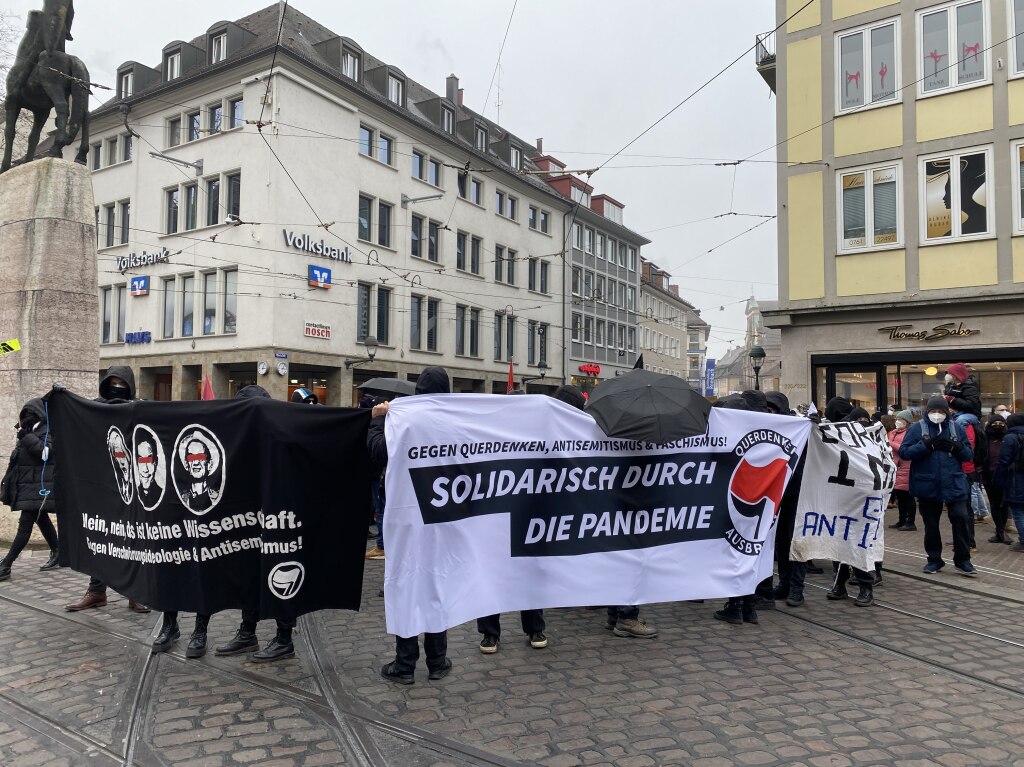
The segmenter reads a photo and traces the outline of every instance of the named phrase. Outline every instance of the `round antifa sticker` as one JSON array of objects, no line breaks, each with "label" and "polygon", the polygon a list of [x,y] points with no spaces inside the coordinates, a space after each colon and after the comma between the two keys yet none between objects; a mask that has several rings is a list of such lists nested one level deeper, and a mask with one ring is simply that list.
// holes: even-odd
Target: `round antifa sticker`
[{"label": "round antifa sticker", "polygon": [[738,442],[734,452],[740,459],[730,479],[728,497],[728,503],[732,528],[727,531],[726,537],[732,547],[743,554],[758,555],[769,532],[777,518],[787,479],[795,467],[798,456],[792,442],[781,434],[770,429],[762,429],[748,433]]},{"label": "round antifa sticker", "polygon": [[133,444],[132,459],[135,477],[135,487],[139,501],[145,510],[152,511],[161,503],[167,483],[166,463],[163,446],[152,429],[144,425],[137,425],[133,432]]},{"label": "round antifa sticker", "polygon": [[134,490],[132,464],[124,436],[119,428],[113,426],[108,429],[106,442],[114,473],[115,482],[122,500],[126,505],[131,503]]},{"label": "round antifa sticker", "polygon": [[268,586],[275,596],[284,600],[294,597],[300,589],[304,579],[304,568],[301,563],[294,561],[280,563],[272,568],[268,577]]},{"label": "round antifa sticker", "polygon": [[223,496],[223,490],[226,478],[226,458],[222,444],[213,432],[199,424],[192,424],[183,429],[176,440],[172,460],[172,476],[176,492],[182,504],[191,512],[198,515],[205,514],[217,505]]}]

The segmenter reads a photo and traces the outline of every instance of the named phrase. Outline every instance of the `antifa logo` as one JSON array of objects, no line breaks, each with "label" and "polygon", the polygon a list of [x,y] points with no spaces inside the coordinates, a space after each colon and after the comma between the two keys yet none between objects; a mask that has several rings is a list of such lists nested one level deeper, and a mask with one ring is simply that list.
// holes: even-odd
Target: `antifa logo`
[{"label": "antifa logo", "polygon": [[742,553],[754,555],[759,554],[764,541],[778,516],[787,479],[794,468],[798,457],[791,443],[776,431],[761,430],[750,433],[740,440],[736,452],[741,457],[729,481],[728,502],[732,527],[725,535],[732,546]]},{"label": "antifa logo", "polygon": [[304,566],[296,560],[277,564],[270,572],[268,579],[268,585],[272,593],[280,599],[290,599],[296,595],[301,587],[304,580]]}]

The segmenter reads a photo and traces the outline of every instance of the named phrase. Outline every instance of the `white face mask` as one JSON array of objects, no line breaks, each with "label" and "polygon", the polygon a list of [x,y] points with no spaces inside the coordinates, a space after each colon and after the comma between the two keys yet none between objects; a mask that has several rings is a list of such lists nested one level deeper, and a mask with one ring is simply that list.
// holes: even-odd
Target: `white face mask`
[{"label": "white face mask", "polygon": [[902,419],[896,419],[895,425],[898,430],[904,430],[909,426],[908,422]]},{"label": "white face mask", "polygon": [[952,375],[947,373],[945,376],[945,383],[948,385],[953,384],[955,380],[953,376]]},{"label": "white face mask", "polygon": [[943,423],[946,419],[946,415],[940,412],[933,412],[928,414],[928,417],[931,422],[938,425]]}]

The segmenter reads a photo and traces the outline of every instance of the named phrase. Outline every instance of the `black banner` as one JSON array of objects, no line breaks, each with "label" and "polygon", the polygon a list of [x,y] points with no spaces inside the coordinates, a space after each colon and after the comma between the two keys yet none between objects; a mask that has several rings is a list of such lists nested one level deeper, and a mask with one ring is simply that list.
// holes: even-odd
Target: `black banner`
[{"label": "black banner", "polygon": [[49,418],[55,447],[57,495],[63,564],[100,578],[117,591],[156,609],[212,613],[226,609],[258,609],[262,618],[291,617],[324,608],[359,609],[366,527],[370,514],[370,471],[365,441],[370,411],[308,406],[263,399],[186,402],[96,403],[56,389],[49,397]]}]

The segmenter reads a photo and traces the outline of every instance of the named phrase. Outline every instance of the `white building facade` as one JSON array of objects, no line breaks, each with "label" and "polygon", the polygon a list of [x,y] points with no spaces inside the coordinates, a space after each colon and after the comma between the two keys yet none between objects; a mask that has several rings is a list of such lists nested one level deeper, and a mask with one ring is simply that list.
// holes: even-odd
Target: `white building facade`
[{"label": "white building facade", "polygon": [[694,388],[705,394],[704,380],[707,343],[710,332],[710,325],[700,317],[699,311],[679,296],[679,287],[671,283],[671,274],[644,258],[641,265],[639,339],[646,369],[683,378]]},{"label": "white building facade", "polygon": [[136,373],[140,398],[195,399],[208,376],[218,397],[230,397],[244,384],[259,383],[280,399],[299,386],[316,391],[323,403],[346,406],[356,400],[356,386],[376,376],[413,378],[429,364],[447,367],[456,391],[505,392],[510,364],[528,391],[552,391],[566,376],[565,218],[573,202],[527,171],[538,151],[463,106],[457,79],[449,76],[444,95],[431,92],[308,17],[279,3],[234,22],[218,22],[193,41],[168,44],[157,69],[130,62],[119,67],[117,96],[94,113],[92,167],[96,204],[103,364],[129,364]]}]

